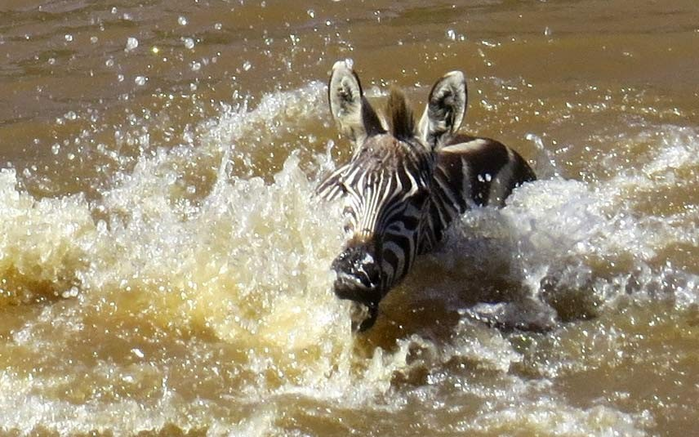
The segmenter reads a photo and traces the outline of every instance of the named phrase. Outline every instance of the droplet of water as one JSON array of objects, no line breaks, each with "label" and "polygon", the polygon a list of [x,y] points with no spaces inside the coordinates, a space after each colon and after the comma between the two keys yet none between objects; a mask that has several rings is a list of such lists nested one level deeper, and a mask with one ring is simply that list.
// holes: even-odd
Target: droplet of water
[{"label": "droplet of water", "polygon": [[188,37],[182,39],[186,48],[189,49],[193,49],[195,45],[195,43],[193,39]]},{"label": "droplet of water", "polygon": [[249,61],[245,61],[242,66],[245,71],[249,71],[252,67],[252,65]]},{"label": "droplet of water", "polygon": [[456,39],[456,32],[452,29],[448,29],[446,32],[447,39],[453,41],[457,40]]},{"label": "droplet of water", "polygon": [[64,37],[66,42],[72,42],[73,40],[73,35],[69,34],[66,34]]},{"label": "droplet of water", "polygon": [[62,297],[65,298],[77,297],[79,292],[79,291],[77,287],[73,287],[68,290],[67,290],[62,293]]},{"label": "droplet of water", "polygon": [[148,79],[147,77],[143,76],[136,76],[135,80],[133,81],[137,84],[135,85],[141,86],[145,85]]},{"label": "droplet of water", "polygon": [[178,19],[178,24],[180,24],[182,26],[186,26],[188,23],[187,18],[183,16],[180,16]]},{"label": "droplet of water", "polygon": [[139,43],[139,41],[134,37],[129,37],[127,40],[126,48],[125,49],[126,51],[130,51],[135,49],[138,47]]}]

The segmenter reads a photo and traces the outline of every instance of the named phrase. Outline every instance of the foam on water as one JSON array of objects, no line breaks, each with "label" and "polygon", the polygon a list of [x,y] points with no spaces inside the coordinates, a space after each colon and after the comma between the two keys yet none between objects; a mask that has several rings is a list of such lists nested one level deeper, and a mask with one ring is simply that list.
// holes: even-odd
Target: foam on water
[{"label": "foam on water", "polygon": [[[622,412],[610,405],[576,406],[551,388],[561,363],[527,363],[537,357],[507,334],[512,327],[555,329],[565,323],[611,312],[620,298],[631,294],[632,299],[671,299],[680,310],[697,303],[697,274],[666,264],[658,254],[681,244],[699,247],[695,199],[681,212],[655,215],[639,212],[629,190],[671,189],[673,178],[698,180],[697,133],[687,128],[659,127],[663,140],[640,169],[628,168],[612,179],[588,183],[551,177],[518,189],[503,210],[484,209],[468,213],[451,232],[444,246],[418,263],[416,271],[387,303],[378,328],[399,311],[440,305],[454,321],[446,334],[432,330],[429,319],[412,316],[397,321],[408,331],[381,348],[351,334],[348,304],[334,299],[330,264],[342,245],[339,210],[313,200],[314,181],[301,169],[309,165],[293,152],[273,179],[239,177],[232,157],[261,152],[242,150],[236,144],[253,133],[263,140],[283,135],[284,125],[316,119],[324,88],[314,84],[300,90],[266,96],[255,110],[226,108],[221,116],[197,128],[203,133],[197,147],[190,144],[142,155],[131,173],[119,175],[99,200],[89,203],[81,195],[38,200],[22,189],[13,170],[0,171],[0,274],[4,279],[0,304],[30,308],[38,302],[47,302],[32,320],[13,327],[3,353],[11,358],[0,378],[0,415],[4,428],[28,433],[40,426],[64,434],[110,431],[118,435],[174,425],[184,430],[208,429],[210,434],[275,435],[294,428],[288,419],[290,404],[310,415],[342,419],[348,409],[362,409],[372,414],[401,415],[425,407],[421,421],[431,432],[524,433],[559,435],[640,435],[653,421],[648,415]],[[209,182],[188,190],[190,173],[209,173]],[[27,372],[20,363],[37,359],[34,371]],[[537,377],[522,376],[522,366]],[[567,356],[581,364],[587,357]]]},{"label": "foam on water", "polygon": [[0,175],[0,232],[2,236],[0,242],[0,305],[31,303],[58,296],[77,285],[77,272],[84,268],[86,263],[85,255],[89,252],[96,234],[96,227],[90,216],[88,204],[81,195],[59,199],[46,199],[38,200],[24,192],[17,190],[17,178],[14,170],[2,169]]},{"label": "foam on water", "polygon": [[[590,183],[554,178],[526,185],[515,192],[502,211],[484,209],[468,213],[456,231],[458,235],[447,248],[447,258],[455,260],[458,269],[467,270],[485,264],[484,270],[493,269],[495,263],[508,263],[509,269],[501,274],[512,276],[512,280],[526,284],[534,295],[547,292],[547,285],[553,284],[553,294],[573,290],[593,295],[600,305],[611,304],[618,295],[633,292],[636,296],[663,293],[666,297],[679,298],[678,304],[685,305],[696,302],[697,272],[675,269],[659,255],[679,245],[699,246],[699,232],[695,218],[697,214],[697,191],[690,192],[678,212],[654,214],[640,210],[646,200],[640,193],[653,190],[654,194],[671,195],[678,185],[675,181],[682,180],[682,185],[694,186],[699,175],[699,160],[695,152],[698,146],[696,130],[666,126],[659,131],[662,142],[657,149],[649,153],[648,162],[639,169],[620,166],[620,173],[611,179]],[[467,257],[459,257],[456,253],[465,253]]]}]

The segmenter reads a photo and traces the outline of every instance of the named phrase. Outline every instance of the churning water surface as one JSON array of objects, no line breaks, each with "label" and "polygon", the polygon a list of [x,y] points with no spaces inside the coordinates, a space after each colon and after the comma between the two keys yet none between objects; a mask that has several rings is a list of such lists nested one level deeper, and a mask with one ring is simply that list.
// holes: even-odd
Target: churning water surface
[{"label": "churning water surface", "polygon": [[[691,435],[699,433],[699,90],[699,12],[694,1],[613,1],[331,2],[5,0],[0,6],[0,429],[2,435],[431,435]],[[494,137],[519,150],[534,166],[541,179],[516,191],[502,210],[484,209],[467,213],[436,252],[420,258],[411,275],[383,301],[378,323],[366,334],[352,335],[348,304],[333,297],[330,264],[342,245],[341,212],[312,198],[318,178],[350,155],[349,144],[337,135],[327,112],[325,80],[334,61],[352,57],[372,103],[381,107],[388,84],[402,85],[418,109],[436,78],[456,68],[469,76],[469,107],[464,128],[471,133]]]}]

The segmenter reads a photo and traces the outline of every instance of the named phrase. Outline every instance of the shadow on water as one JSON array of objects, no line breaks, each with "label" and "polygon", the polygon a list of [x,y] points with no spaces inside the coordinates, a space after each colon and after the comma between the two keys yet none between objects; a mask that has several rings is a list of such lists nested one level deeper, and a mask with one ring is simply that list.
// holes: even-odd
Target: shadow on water
[{"label": "shadow on water", "polygon": [[[511,230],[503,229],[505,220],[499,223],[500,236],[467,236],[468,227],[452,232],[445,244],[434,253],[421,256],[404,282],[390,292],[381,304],[379,317],[376,324],[362,339],[369,345],[391,350],[400,339],[418,336],[439,344],[451,342],[459,333],[458,326],[463,323],[497,330],[504,335],[520,332],[529,333],[547,333],[567,323],[591,319],[597,316],[600,302],[592,291],[592,284],[584,281],[575,285],[569,280],[565,266],[558,270],[552,265],[543,267],[544,274],[528,271],[521,259],[526,254]],[[499,214],[495,209],[486,214]]]}]

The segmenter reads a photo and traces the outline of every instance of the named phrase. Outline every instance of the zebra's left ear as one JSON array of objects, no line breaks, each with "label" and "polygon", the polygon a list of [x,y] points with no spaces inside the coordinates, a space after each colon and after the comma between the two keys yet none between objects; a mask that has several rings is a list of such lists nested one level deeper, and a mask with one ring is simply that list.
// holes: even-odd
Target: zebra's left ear
[{"label": "zebra's left ear", "polygon": [[430,93],[427,105],[418,127],[420,136],[424,143],[434,150],[444,144],[459,130],[465,114],[467,101],[467,88],[465,75],[460,71],[453,71],[448,73],[435,83]]},{"label": "zebra's left ear", "polygon": [[362,143],[367,137],[386,132],[376,113],[364,96],[358,76],[352,68],[352,60],[337,61],[333,67],[328,87],[328,94],[331,113],[340,131],[356,143]]}]

